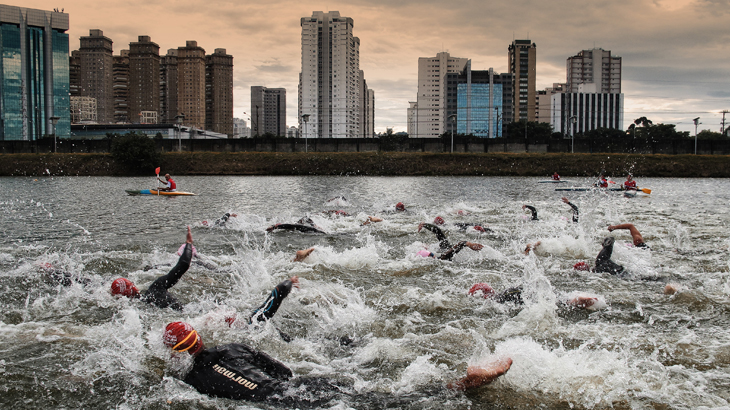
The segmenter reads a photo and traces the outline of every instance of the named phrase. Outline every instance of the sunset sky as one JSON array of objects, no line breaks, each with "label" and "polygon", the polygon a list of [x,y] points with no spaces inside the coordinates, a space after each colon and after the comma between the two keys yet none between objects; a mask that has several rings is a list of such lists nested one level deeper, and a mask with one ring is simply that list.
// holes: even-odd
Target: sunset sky
[{"label": "sunset sky", "polygon": [[408,102],[416,99],[418,58],[435,56],[439,51],[448,51],[452,56],[470,58],[474,70],[493,68],[498,72],[507,72],[507,48],[513,39],[529,39],[537,45],[537,90],[543,89],[557,82],[565,82],[565,59],[584,49],[599,47],[623,58],[622,90],[625,96],[624,128],[635,118],[645,116],[656,122],[677,124],[677,130],[694,132],[693,118],[701,117],[699,130],[708,129],[720,132],[721,110],[730,110],[730,0],[565,0],[545,1],[517,0],[488,2],[471,0],[440,1],[340,1],[322,2],[275,0],[266,1],[132,0],[113,2],[78,0],[58,1],[25,0],[11,5],[48,10],[63,8],[70,16],[70,50],[79,49],[79,37],[89,35],[89,29],[100,29],[114,41],[114,54],[125,48],[140,35],[149,35],[164,55],[167,49],[184,46],[186,40],[194,40],[210,54],[217,48],[225,48],[234,58],[234,117],[248,119],[251,86],[284,87],[287,91],[287,126],[297,125],[297,95],[298,75],[301,69],[301,17],[310,17],[313,11],[336,11],[354,20],[354,35],[360,38],[360,66],[370,87],[375,91],[375,128],[379,133],[392,126],[396,132],[405,130]]}]

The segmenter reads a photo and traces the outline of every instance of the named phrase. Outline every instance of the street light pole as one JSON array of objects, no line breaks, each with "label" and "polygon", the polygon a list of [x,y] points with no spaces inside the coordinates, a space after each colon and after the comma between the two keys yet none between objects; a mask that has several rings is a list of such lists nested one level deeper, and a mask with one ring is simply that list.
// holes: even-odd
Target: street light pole
[{"label": "street light pole", "polygon": [[694,153],[696,156],[697,152],[697,128],[700,123],[699,122],[700,117],[696,117],[698,118],[694,118],[693,120],[695,127],[695,144]]},{"label": "street light pole", "polygon": [[448,116],[452,123],[451,136],[451,152],[453,155],[454,136],[454,129],[457,117],[456,114],[451,114],[453,115]]},{"label": "street light pole", "polygon": [[54,153],[58,152],[57,151],[57,146],[56,127],[57,123],[61,117],[53,116],[49,118],[51,121],[53,127],[54,145]]},{"label": "street light pole", "polygon": [[304,114],[302,115],[302,119],[304,122],[304,128],[305,148],[305,153],[308,152],[308,140],[307,129],[307,125],[310,115],[308,114]]},{"label": "street light pole", "polygon": [[577,121],[577,117],[574,115],[569,118],[571,135],[571,153],[574,153],[574,125]]}]

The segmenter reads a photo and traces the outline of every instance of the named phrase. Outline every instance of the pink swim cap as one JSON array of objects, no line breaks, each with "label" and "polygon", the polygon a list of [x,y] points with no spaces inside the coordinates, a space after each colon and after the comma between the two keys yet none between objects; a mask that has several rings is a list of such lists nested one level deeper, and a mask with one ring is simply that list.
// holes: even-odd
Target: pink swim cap
[{"label": "pink swim cap", "polygon": [[472,295],[478,291],[481,291],[484,298],[487,298],[494,295],[495,293],[493,289],[491,286],[485,283],[475,283],[469,290],[467,294]]},{"label": "pink swim cap", "polygon": [[429,251],[425,249],[421,249],[423,250],[418,251],[417,255],[424,257],[428,257],[432,256],[432,253]]},{"label": "pink swim cap", "polygon": [[445,223],[444,219],[440,216],[438,216],[433,220],[434,224],[439,225],[443,225]]},{"label": "pink swim cap", "polygon": [[[182,244],[177,251],[177,255],[181,256],[183,253],[185,249],[186,244]],[[193,245],[192,248],[192,253],[194,257],[196,257],[198,256],[196,248]]]}]

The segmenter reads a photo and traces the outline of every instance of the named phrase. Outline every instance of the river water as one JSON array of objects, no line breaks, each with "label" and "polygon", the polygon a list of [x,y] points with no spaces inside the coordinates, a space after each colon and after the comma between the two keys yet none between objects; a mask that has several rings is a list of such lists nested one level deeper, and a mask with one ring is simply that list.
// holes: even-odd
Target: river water
[{"label": "river water", "polygon": [[[155,187],[155,178],[68,177],[0,178],[0,408],[72,408],[171,409],[284,408],[271,405],[205,397],[179,380],[183,368],[162,344],[161,334],[168,321],[186,320],[200,332],[207,346],[242,341],[281,360],[298,375],[326,376],[350,386],[350,394],[326,403],[325,408],[459,409],[464,408],[596,408],[676,409],[728,408],[730,400],[730,233],[730,181],[714,179],[639,179],[639,185],[654,192],[632,198],[606,192],[556,192],[554,184],[539,184],[538,178],[454,177],[178,177],[178,188],[200,194],[194,197],[131,197],[123,190]],[[144,289],[175,262],[189,224],[203,265],[195,263],[172,291],[186,307],[179,312],[109,295],[109,284],[124,275]],[[223,318],[237,311],[247,316],[279,281],[299,275],[302,288],[293,291],[272,321],[261,327],[228,327]],[[467,367],[503,357],[512,357],[514,364],[507,374],[490,385],[465,393],[453,393],[442,386],[464,375]],[[486,245],[481,251],[463,250],[450,262],[416,256],[424,248],[440,253],[435,235],[416,226],[442,215],[449,241],[468,240]],[[623,277],[571,269],[577,261],[593,262],[604,236],[616,237],[613,260],[627,267],[630,275]],[[466,294],[477,282],[486,282],[498,291],[521,284],[525,304],[501,303]],[[276,222],[292,223],[306,214],[327,233],[265,232],[266,227]],[[607,232],[607,224],[634,222],[653,250],[633,248],[628,231]],[[63,286],[48,278],[44,263],[89,282]],[[599,298],[596,310],[573,309],[564,302],[579,293]],[[212,221],[227,211],[238,214],[224,228],[204,226],[202,220]],[[459,231],[456,222],[482,222],[493,232]],[[579,223],[572,223],[570,208],[559,199],[565,194],[581,211]],[[302,263],[291,262],[295,251],[314,246],[316,251]],[[522,204],[536,206],[540,221],[531,221]],[[526,243],[541,241],[537,254],[523,255]],[[675,295],[662,294],[666,283],[677,283],[681,290]],[[329,216],[321,211],[342,208],[352,216]],[[383,217],[383,222],[361,226],[369,215]],[[404,202],[408,212],[391,213],[396,202]],[[277,328],[294,338],[289,344],[278,337]],[[590,181],[575,178],[575,186],[587,186]],[[343,335],[354,341],[347,346],[339,342]]]}]

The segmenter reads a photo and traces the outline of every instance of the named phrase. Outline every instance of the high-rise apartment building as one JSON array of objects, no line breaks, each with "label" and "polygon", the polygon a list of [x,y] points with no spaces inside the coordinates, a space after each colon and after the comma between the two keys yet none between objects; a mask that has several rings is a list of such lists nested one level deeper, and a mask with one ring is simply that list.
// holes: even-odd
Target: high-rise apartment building
[{"label": "high-rise apartment building", "polygon": [[450,73],[446,75],[446,87],[447,102],[446,109],[449,132],[453,126],[456,133],[471,135],[483,138],[494,138],[502,136],[503,125],[512,121],[512,90],[513,76],[509,73],[497,74],[492,69],[486,70],[471,70],[471,61],[468,61],[464,70],[458,73]]},{"label": "high-rise apartment building", "polygon": [[261,86],[251,86],[251,136],[254,137],[270,134],[277,136],[286,136],[286,90],[283,88],[269,88]]},{"label": "high-rise apartment building", "polygon": [[110,123],[114,121],[113,65],[112,40],[104,35],[102,30],[92,29],[89,35],[80,37],[80,47],[77,54],[79,65],[79,86],[82,91],[82,95],[95,98],[97,102],[97,122],[102,123]]},{"label": "high-rise apartment building", "polygon": [[[302,67],[298,90],[299,98],[298,115],[304,138],[340,138],[361,136],[361,102],[362,78],[359,67],[359,53],[360,39],[353,35],[354,22],[352,18],[342,17],[338,11],[327,12],[315,11],[311,17],[302,17],[300,23],[302,30]],[[308,115],[306,127],[302,127],[302,115]]]},{"label": "high-rise apartment building", "polygon": [[583,50],[576,55],[568,58],[566,64],[567,92],[572,93],[580,92],[587,93],[621,93],[621,76],[622,58],[617,56],[612,56],[610,50],[604,50],[600,48],[595,48],[591,50]]},{"label": "high-rise apartment building", "polygon": [[205,106],[205,50],[197,45],[197,41],[187,41],[185,47],[178,47],[178,90],[178,112],[184,116],[184,124],[190,126],[200,129],[204,128],[206,124],[205,115],[206,111]]},{"label": "high-rise apartment building", "polygon": [[129,123],[131,120],[129,105],[130,64],[129,55],[129,50],[121,50],[119,55],[114,56],[113,71],[114,108],[114,121],[117,123]]},{"label": "high-rise apartment building", "polygon": [[418,93],[415,107],[409,108],[409,117],[415,118],[412,122],[416,126],[408,133],[411,138],[434,138],[450,130],[452,125],[447,122],[448,116],[446,108],[449,103],[456,103],[456,95],[447,95],[447,87],[446,78],[447,74],[456,74],[465,71],[469,59],[453,57],[447,52],[440,52],[434,57],[421,57],[418,61]]},{"label": "high-rise apartment building", "polygon": [[226,49],[218,48],[210,55],[206,56],[206,75],[205,79],[206,95],[206,129],[218,133],[227,134],[230,139],[234,136],[233,123],[233,56],[226,54]]},{"label": "high-rise apartment building", "polygon": [[508,63],[509,71],[513,76],[513,118],[515,122],[522,121],[535,121],[536,111],[536,44],[528,40],[514,40],[508,48]]},{"label": "high-rise apartment building", "polygon": [[73,50],[69,59],[69,90],[70,96],[83,96],[83,91],[80,86],[80,67],[79,63],[78,50]]},{"label": "high-rise apartment building", "polygon": [[176,123],[176,117],[179,113],[178,108],[178,63],[177,61],[178,49],[169,49],[166,55],[161,57],[160,66],[160,119],[161,123]]},{"label": "high-rise apartment building", "polygon": [[622,93],[556,93],[551,96],[551,123],[554,131],[563,133],[567,136],[585,132],[600,128],[624,129],[623,124],[624,97]]},{"label": "high-rise apartment building", "polygon": [[69,27],[69,14],[4,5],[0,5],[0,90],[0,140],[35,140],[54,133],[53,121],[57,121],[55,128],[55,134],[61,137],[68,137],[70,133],[69,70],[69,41],[67,31]]},{"label": "high-rise apartment building", "polygon": [[[150,36],[138,36],[138,42],[130,42],[129,57],[129,110],[132,122],[137,123],[142,123],[141,113],[144,111],[153,111],[159,113],[160,109],[160,89],[159,85],[160,79],[160,66],[159,45],[151,41]],[[147,114],[144,121],[151,121],[150,118],[160,118]]]}]

